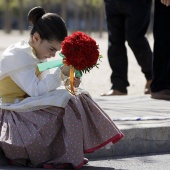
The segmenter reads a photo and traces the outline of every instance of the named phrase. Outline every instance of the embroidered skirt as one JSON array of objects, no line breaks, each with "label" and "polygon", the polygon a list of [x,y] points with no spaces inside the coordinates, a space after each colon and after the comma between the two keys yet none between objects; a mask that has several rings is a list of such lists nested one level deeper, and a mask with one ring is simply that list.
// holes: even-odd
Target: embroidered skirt
[{"label": "embroidered skirt", "polygon": [[84,153],[88,153],[93,152],[111,142],[115,143],[121,139],[123,135],[106,113],[86,94],[81,94],[71,98],[65,108],[62,108],[54,106],[38,110],[27,112],[18,112],[2,109],[0,109],[0,145],[6,156],[11,162],[22,165],[34,167],[42,167],[45,165],[62,165],[67,164],[71,165],[75,168],[79,168],[83,166],[84,162]]}]

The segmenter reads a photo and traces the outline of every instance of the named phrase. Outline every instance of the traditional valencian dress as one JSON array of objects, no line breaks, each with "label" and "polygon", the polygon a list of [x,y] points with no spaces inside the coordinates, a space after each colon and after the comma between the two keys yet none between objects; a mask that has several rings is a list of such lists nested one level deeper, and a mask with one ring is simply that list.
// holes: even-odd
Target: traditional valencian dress
[{"label": "traditional valencian dress", "polygon": [[39,61],[34,54],[32,49],[27,42],[21,41],[10,46],[6,49],[1,57],[0,64],[0,146],[9,160],[17,164],[35,167],[41,167],[45,164],[53,164],[53,165],[69,163],[75,168],[80,168],[84,163],[84,153],[90,153],[102,147],[111,142],[115,143],[121,139],[123,135],[106,113],[95,103],[87,92],[82,92],[75,96],[72,96],[61,83],[61,69],[57,68],[53,74],[50,74],[43,79],[39,79],[38,77],[40,73],[36,68]]}]

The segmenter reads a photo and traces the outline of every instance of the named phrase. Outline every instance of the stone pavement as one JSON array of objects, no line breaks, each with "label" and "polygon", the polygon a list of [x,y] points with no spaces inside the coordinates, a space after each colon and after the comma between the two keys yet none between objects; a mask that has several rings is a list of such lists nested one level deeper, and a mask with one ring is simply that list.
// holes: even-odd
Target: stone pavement
[{"label": "stone pavement", "polygon": [[98,157],[118,156],[135,155],[154,153],[159,153],[166,152],[170,151],[170,116],[169,101],[157,100],[151,99],[150,96],[146,96],[131,96],[123,97],[125,96],[109,97],[101,97],[95,99],[98,104],[105,110],[117,126],[121,129],[125,136],[120,142],[107,148],[104,148],[91,154],[87,156],[93,158]]},{"label": "stone pavement", "polygon": [[[102,38],[92,34],[91,36],[95,38],[100,48],[100,52],[103,56],[102,62],[100,62],[99,69],[95,68],[89,73],[84,75],[82,79],[82,83],[80,87],[88,91],[94,99],[105,111],[111,118],[117,126],[121,129],[125,136],[121,141],[114,145],[108,146],[94,153],[86,155],[88,158],[92,158],[120,156],[133,155],[140,154],[157,153],[170,151],[170,110],[168,101],[150,99],[150,95],[145,95],[143,94],[145,83],[145,79],[138,64],[137,63],[133,54],[131,50],[128,47],[128,59],[129,63],[128,74],[130,85],[128,89],[128,96],[106,97],[101,97],[99,93],[108,91],[111,85],[110,82],[110,77],[111,71],[108,63],[107,56],[107,34],[104,34]],[[13,32],[11,35],[7,35],[0,31],[1,40],[0,38],[0,54],[9,44],[14,43],[23,38],[27,40],[29,36],[28,32],[25,32],[23,35],[19,35],[17,32]],[[153,40],[152,35],[148,35],[150,45],[153,46]],[[3,158],[1,162],[3,163]]]}]

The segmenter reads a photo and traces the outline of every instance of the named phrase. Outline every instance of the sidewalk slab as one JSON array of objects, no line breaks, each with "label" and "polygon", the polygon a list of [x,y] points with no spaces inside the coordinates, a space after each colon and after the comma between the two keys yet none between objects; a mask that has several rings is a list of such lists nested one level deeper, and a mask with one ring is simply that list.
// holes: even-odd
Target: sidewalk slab
[{"label": "sidewalk slab", "polygon": [[101,97],[94,100],[106,111],[106,112],[118,127],[125,135],[118,143],[114,145],[108,146],[109,148],[105,147],[93,153],[87,155],[88,158],[93,158],[108,157],[119,156],[134,155],[145,154],[166,152],[170,151],[170,114],[169,101],[151,99],[149,95],[141,96],[117,96]]}]

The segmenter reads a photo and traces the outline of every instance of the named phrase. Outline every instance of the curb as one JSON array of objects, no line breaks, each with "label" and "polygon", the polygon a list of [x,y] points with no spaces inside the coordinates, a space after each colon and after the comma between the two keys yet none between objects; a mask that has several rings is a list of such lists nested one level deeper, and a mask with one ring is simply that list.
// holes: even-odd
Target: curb
[{"label": "curb", "polygon": [[146,154],[156,153],[169,152],[170,150],[170,126],[165,126],[167,127],[158,127],[144,128],[124,129],[120,130],[124,133],[125,136],[117,143],[113,145],[108,149],[105,147],[93,153],[87,154],[86,155],[87,158],[102,158],[106,157],[125,156],[135,155]]}]

